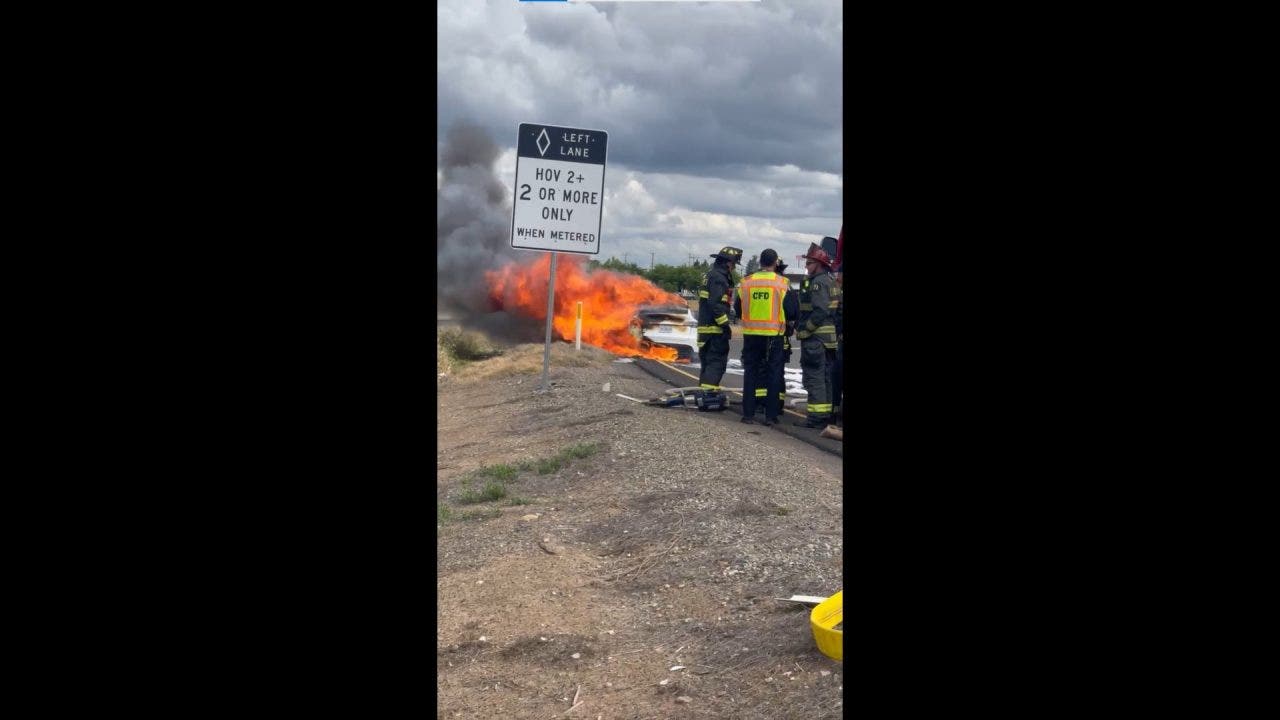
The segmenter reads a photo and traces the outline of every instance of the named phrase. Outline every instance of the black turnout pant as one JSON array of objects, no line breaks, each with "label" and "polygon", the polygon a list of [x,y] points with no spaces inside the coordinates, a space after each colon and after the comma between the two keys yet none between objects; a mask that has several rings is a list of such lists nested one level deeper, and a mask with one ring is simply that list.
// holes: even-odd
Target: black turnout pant
[{"label": "black turnout pant", "polygon": [[779,353],[782,357],[777,364],[776,373],[775,373],[779,390],[778,395],[780,408],[779,415],[785,407],[785,397],[786,393],[785,372],[786,365],[791,359],[791,349],[785,349],[785,337],[779,345]]},{"label": "black turnout pant", "polygon": [[841,407],[842,403],[842,394],[843,390],[842,385],[843,342],[840,342],[837,347],[833,362],[830,369],[831,375],[832,400],[833,410]]},{"label": "black turnout pant", "polygon": [[744,367],[743,417],[751,417],[756,412],[756,404],[759,400],[756,396],[756,389],[762,386],[767,389],[764,398],[765,418],[770,421],[778,420],[780,412],[780,403],[779,396],[782,386],[783,369],[782,335],[769,336],[744,334],[744,341],[741,359]]},{"label": "black turnout pant", "polygon": [[701,367],[699,375],[700,386],[705,389],[719,389],[721,381],[726,370],[729,353],[729,337],[725,334],[704,334],[699,336],[699,359]]},{"label": "black turnout pant", "polygon": [[819,337],[812,335],[801,342],[801,365],[803,372],[803,384],[807,394],[806,406],[808,420],[813,422],[829,420],[833,410],[830,368],[835,360],[836,349],[827,349]]}]

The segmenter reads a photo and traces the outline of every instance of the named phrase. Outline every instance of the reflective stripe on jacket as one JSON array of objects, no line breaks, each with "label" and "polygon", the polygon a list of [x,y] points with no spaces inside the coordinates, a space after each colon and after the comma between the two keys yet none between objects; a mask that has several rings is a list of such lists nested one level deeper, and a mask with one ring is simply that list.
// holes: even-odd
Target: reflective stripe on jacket
[{"label": "reflective stripe on jacket", "polygon": [[729,301],[732,290],[732,280],[727,267],[718,263],[712,266],[704,277],[699,293],[700,300],[698,314],[699,333],[719,334],[722,327],[728,324]]},{"label": "reflective stripe on jacket", "polygon": [[833,298],[832,291],[834,287],[833,279],[830,274],[823,272],[806,279],[802,287],[800,301],[800,322],[796,328],[802,340],[812,335],[821,340],[825,347],[834,349],[837,343],[833,312],[839,299]]}]

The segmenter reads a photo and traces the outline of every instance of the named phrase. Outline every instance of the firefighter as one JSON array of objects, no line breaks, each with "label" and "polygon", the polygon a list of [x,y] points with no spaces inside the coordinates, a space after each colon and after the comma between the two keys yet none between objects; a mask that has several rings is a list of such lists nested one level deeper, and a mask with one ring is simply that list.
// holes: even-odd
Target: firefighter
[{"label": "firefighter", "polygon": [[815,243],[811,243],[805,258],[807,276],[802,285],[797,329],[795,335],[801,342],[801,360],[804,387],[807,393],[807,418],[803,421],[795,421],[794,425],[812,428],[824,427],[830,421],[833,408],[830,369],[837,346],[833,311],[835,310],[830,257]]},{"label": "firefighter", "polygon": [[787,280],[774,272],[778,254],[770,248],[760,254],[760,270],[744,278],[737,291],[733,306],[741,320],[743,336],[742,362],[744,369],[743,410],[741,422],[752,425],[757,403],[764,405],[764,425],[770,426],[778,421],[780,410],[777,397],[780,389],[777,379],[782,358],[781,343],[785,330],[783,304],[788,292]]},{"label": "firefighter", "polygon": [[716,261],[704,277],[699,293],[698,322],[698,342],[700,367],[699,384],[704,391],[721,392],[720,382],[726,370],[731,336],[728,314],[731,294],[734,286],[732,271],[741,258],[743,250],[733,247],[724,247],[716,254],[711,255]]},{"label": "firefighter", "polygon": [[840,423],[842,408],[842,403],[843,319],[842,247],[843,227],[839,238],[823,237],[822,248],[831,259],[832,299],[829,304],[832,309],[837,345],[836,352],[828,368],[831,378],[832,416],[835,422]]},{"label": "firefighter", "polygon": [[842,408],[843,388],[842,384],[843,346],[843,296],[842,279],[843,273],[835,273],[832,287],[834,299],[831,304],[833,308],[833,322],[836,334],[837,345],[830,369],[832,393],[832,410],[833,420],[839,425],[842,421]]},{"label": "firefighter", "polygon": [[832,408],[835,412],[837,423],[844,423],[845,417],[844,409],[845,391],[845,383],[841,381],[845,371],[845,227],[841,224],[840,235],[836,241],[836,286],[840,292],[840,305],[836,312],[836,373],[831,376]]},{"label": "firefighter", "polygon": [[793,335],[799,313],[799,304],[798,293],[790,292],[790,284],[785,275],[786,263],[779,259],[775,267],[775,272],[788,283],[788,294],[784,297],[783,310],[783,316],[785,327],[780,349],[782,361],[776,364],[776,373],[780,411],[785,407],[786,386],[785,381],[785,367],[792,359],[792,348],[790,340]]},{"label": "firefighter", "polygon": [[[790,282],[785,275],[787,264],[779,257],[773,271],[787,283],[787,292],[783,300],[783,317],[785,328],[779,349],[781,362],[769,361],[768,368],[774,368],[777,376],[779,415],[785,409],[786,395],[785,369],[792,357],[791,339],[799,312],[798,293],[791,291]],[[757,399],[755,413],[760,414],[765,413],[768,382],[762,382],[756,389],[754,395]]]}]

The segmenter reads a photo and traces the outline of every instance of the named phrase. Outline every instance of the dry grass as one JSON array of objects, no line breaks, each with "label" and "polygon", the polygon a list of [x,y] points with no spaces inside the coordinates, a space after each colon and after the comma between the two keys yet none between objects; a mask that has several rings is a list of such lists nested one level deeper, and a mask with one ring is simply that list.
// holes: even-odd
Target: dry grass
[{"label": "dry grass", "polygon": [[455,361],[455,365],[467,362],[483,360],[501,355],[503,351],[494,344],[488,337],[481,333],[472,331],[466,331],[456,328],[447,328],[439,332],[437,336],[438,348]]},{"label": "dry grass", "polygon": [[453,375],[472,363],[501,356],[505,351],[483,333],[453,327],[438,328],[436,339],[437,347],[437,377]]},{"label": "dry grass", "polygon": [[441,345],[438,336],[437,339],[437,375],[446,375],[451,374],[454,370],[454,363],[448,354]]},{"label": "dry grass", "polygon": [[[460,380],[484,380],[522,375],[539,375],[542,371],[544,346],[540,344],[521,344],[506,351],[501,356],[469,363],[456,369],[455,377]],[[550,364],[552,368],[603,366],[617,359],[611,353],[584,345],[580,352],[575,350],[572,344],[554,341],[551,351]]]}]

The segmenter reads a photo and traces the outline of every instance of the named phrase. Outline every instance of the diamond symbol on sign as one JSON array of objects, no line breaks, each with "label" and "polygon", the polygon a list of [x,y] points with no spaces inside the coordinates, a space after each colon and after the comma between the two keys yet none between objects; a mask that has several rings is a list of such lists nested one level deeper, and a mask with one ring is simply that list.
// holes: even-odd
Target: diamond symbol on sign
[{"label": "diamond symbol on sign", "polygon": [[549,146],[550,142],[545,128],[543,128],[537,139],[536,143],[541,155],[545,155],[546,150]]}]

